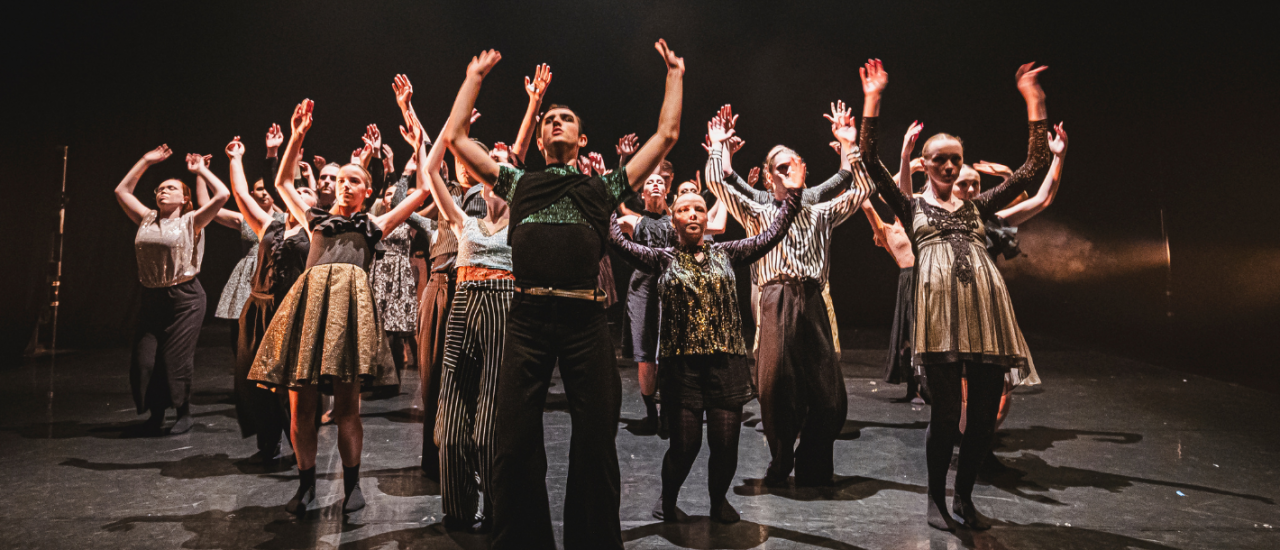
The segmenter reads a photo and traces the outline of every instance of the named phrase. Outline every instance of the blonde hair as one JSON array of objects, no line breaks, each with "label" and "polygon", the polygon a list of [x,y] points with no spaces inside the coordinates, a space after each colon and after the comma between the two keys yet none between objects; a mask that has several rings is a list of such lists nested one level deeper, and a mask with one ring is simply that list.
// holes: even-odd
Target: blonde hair
[{"label": "blonde hair", "polygon": [[798,159],[803,163],[803,158],[794,150],[784,145],[779,144],[774,146],[769,152],[766,157],[763,164],[762,169],[764,173],[766,186],[771,189],[773,184],[771,174],[776,165],[776,159],[777,155],[783,152],[787,152]]},{"label": "blonde hair", "polygon": [[936,141],[951,140],[960,144],[963,150],[963,142],[959,137],[945,133],[939,133],[932,136],[925,141],[921,148],[921,154],[924,155],[924,152],[928,150],[931,144]]}]

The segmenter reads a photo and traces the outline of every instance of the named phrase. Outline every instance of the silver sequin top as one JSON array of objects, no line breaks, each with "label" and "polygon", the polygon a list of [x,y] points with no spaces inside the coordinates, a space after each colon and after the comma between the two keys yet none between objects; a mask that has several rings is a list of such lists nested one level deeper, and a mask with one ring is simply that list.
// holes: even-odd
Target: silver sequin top
[{"label": "silver sequin top", "polygon": [[468,216],[464,218],[462,236],[459,240],[456,266],[461,267],[471,266],[512,271],[512,265],[511,248],[507,241],[508,225],[491,234],[485,222],[478,218]]},{"label": "silver sequin top", "polygon": [[152,209],[142,220],[135,238],[135,245],[140,283],[149,288],[163,288],[177,285],[193,279],[200,271],[204,248],[204,233],[195,227],[194,212],[188,212],[177,218],[158,219],[158,212]]}]

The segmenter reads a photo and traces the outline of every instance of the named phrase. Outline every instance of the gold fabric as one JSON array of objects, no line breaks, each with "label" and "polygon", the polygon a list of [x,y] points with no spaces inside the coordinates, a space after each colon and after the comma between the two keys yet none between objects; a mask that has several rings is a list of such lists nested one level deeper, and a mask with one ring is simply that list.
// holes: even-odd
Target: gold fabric
[{"label": "gold fabric", "polygon": [[314,266],[302,274],[281,303],[264,337],[250,371],[249,378],[280,386],[298,387],[313,384],[327,386],[333,381],[351,382],[357,379],[365,386],[393,385],[398,382],[389,347],[375,315],[372,293],[366,272],[357,265],[338,263]]},{"label": "gold fabric", "polygon": [[918,365],[970,361],[994,364],[1010,368],[1009,383],[1033,385],[1041,383],[1034,371],[1028,347],[1018,325],[1007,289],[1000,273],[986,251],[983,224],[973,204],[967,202],[953,214],[929,205],[921,199],[915,199],[912,222],[917,247],[915,303],[914,362]]}]

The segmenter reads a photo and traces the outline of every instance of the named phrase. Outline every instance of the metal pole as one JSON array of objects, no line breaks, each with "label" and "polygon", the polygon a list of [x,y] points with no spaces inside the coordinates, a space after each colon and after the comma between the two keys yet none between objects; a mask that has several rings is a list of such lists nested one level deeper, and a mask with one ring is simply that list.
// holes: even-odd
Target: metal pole
[{"label": "metal pole", "polygon": [[66,187],[69,146],[64,145],[63,168],[61,187],[59,198],[59,222],[55,240],[54,275],[52,283],[52,299],[50,304],[52,309],[51,324],[51,353],[56,356],[57,348],[57,337],[60,284],[62,269],[63,247],[67,198]]},{"label": "metal pole", "polygon": [[1171,253],[1168,233],[1166,223],[1164,206],[1160,206],[1160,216],[1162,235],[1164,241],[1166,256],[1166,317],[1171,319],[1174,315],[1172,303],[1173,286],[1171,264]]}]

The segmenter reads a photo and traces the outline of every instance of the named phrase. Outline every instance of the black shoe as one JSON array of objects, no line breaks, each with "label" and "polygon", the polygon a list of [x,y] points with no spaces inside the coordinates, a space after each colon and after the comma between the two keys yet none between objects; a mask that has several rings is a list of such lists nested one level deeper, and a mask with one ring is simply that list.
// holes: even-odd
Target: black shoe
[{"label": "black shoe", "polygon": [[767,474],[763,480],[763,485],[770,488],[787,488],[790,475],[779,475]]},{"label": "black shoe", "polygon": [[960,518],[961,526],[967,529],[979,531],[990,529],[991,525],[976,509],[971,499],[955,497],[953,499],[952,511]]},{"label": "black shoe", "polygon": [[287,512],[296,516],[301,516],[305,515],[309,506],[316,500],[315,489],[314,485],[306,488],[300,488],[293,498],[286,504],[285,509]]},{"label": "black shoe", "polygon": [[366,504],[361,488],[357,483],[351,492],[345,494],[343,505],[343,509],[344,513],[352,513],[360,510],[364,508]]},{"label": "black shoe", "polygon": [[688,515],[677,507],[673,501],[670,506],[666,505],[665,500],[660,496],[655,505],[652,511],[652,517],[661,521],[671,523],[681,523],[688,521]]},{"label": "black shoe", "polygon": [[170,435],[180,435],[188,432],[194,427],[194,419],[189,415],[179,417],[169,432]]},{"label": "black shoe", "polygon": [[365,507],[365,500],[359,483],[359,479],[360,464],[351,467],[343,466],[344,497],[343,506],[344,513],[349,513],[357,511]]},{"label": "black shoe", "polygon": [[955,532],[958,527],[958,523],[949,513],[945,511],[945,498],[942,502],[936,503],[932,498],[927,498],[927,522],[930,527],[947,532]]},{"label": "black shoe", "polygon": [[709,515],[712,520],[724,524],[730,524],[738,522],[741,518],[739,513],[734,508],[727,500],[722,498],[711,506]]}]

